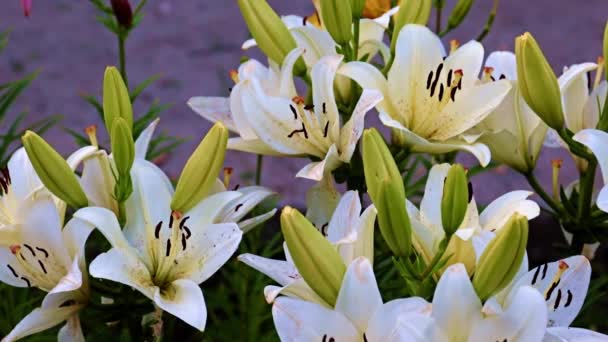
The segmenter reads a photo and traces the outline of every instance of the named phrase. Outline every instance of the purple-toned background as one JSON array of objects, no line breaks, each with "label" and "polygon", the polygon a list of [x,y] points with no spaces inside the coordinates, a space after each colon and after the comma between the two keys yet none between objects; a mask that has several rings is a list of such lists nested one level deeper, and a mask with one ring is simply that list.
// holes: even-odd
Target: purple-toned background
[{"label": "purple-toned background", "polygon": [[[162,78],[144,93],[142,104],[135,108],[141,112],[155,99],[175,104],[163,117],[159,128],[173,134],[192,138],[171,156],[165,168],[171,176],[177,176],[188,156],[210,125],[195,114],[186,105],[187,98],[197,95],[227,95],[231,82],[227,72],[236,66],[243,53],[239,47],[248,34],[235,1],[221,0],[177,1],[150,0],[143,23],[132,34],[127,47],[130,80],[134,84],[155,73],[162,73]],[[98,121],[91,108],[78,95],[84,92],[100,96],[104,66],[117,64],[117,47],[113,36],[95,21],[95,13],[89,1],[54,0],[36,1],[30,18],[23,18],[19,0],[4,0],[0,15],[0,29],[13,28],[9,46],[0,56],[0,82],[40,69],[40,75],[19,101],[14,111],[26,109],[30,112],[30,121],[51,114],[60,113],[64,115],[63,126],[78,130]],[[608,15],[608,0],[535,0],[502,0],[494,27],[484,43],[488,52],[498,49],[513,49],[514,37],[527,30],[533,33],[556,70],[568,64],[595,60],[601,53],[602,32]],[[309,181],[294,179],[295,172],[306,163],[302,160],[266,158],[262,182],[280,193],[285,203],[303,205],[305,190],[311,185]],[[522,177],[506,169],[496,169],[474,179],[476,196],[482,204],[508,190],[529,188]],[[476,1],[466,24],[445,38],[465,41],[477,36],[486,20],[492,0]],[[551,171],[550,160],[559,156],[565,159],[562,183],[573,180],[574,172],[570,158],[566,153],[553,150],[543,152],[537,172],[547,187]],[[240,176],[255,169],[255,156],[230,151],[226,164],[235,168],[236,182],[246,183]],[[309,14],[313,7],[307,0],[289,1],[269,0],[280,14]],[[57,128],[47,134],[47,139],[63,153],[71,152],[76,146],[70,137]],[[6,123],[1,123],[0,132],[6,129]]]}]

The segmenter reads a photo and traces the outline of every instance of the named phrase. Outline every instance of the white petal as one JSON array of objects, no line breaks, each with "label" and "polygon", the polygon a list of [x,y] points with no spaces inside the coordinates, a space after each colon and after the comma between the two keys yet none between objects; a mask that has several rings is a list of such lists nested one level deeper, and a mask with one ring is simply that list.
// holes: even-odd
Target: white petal
[{"label": "white petal", "polygon": [[22,201],[33,192],[42,187],[42,183],[36,173],[30,161],[24,148],[20,148],[15,151],[9,160],[7,166],[10,173],[11,183],[11,190],[16,197],[17,200]]},{"label": "white petal", "polygon": [[342,61],[343,56],[339,55],[329,55],[321,58],[313,67],[311,71],[311,76],[313,88],[313,97],[314,111],[320,122],[326,119],[329,123],[329,137],[331,141],[335,142],[339,141],[340,127],[340,118],[334,94],[334,82],[337,70]]},{"label": "white petal", "polygon": [[497,314],[489,313],[481,320],[476,321],[469,337],[469,341],[504,341],[533,342],[540,341],[544,335],[546,329],[547,315],[542,296],[539,292],[528,286],[518,287],[512,301],[507,306],[504,311]]},{"label": "white petal", "polygon": [[245,234],[265,222],[271,219],[275,215],[278,210],[277,208],[263,214],[238,222],[239,227]]},{"label": "white petal", "polygon": [[339,311],[349,318],[352,323],[361,331],[367,330],[367,324],[372,315],[382,304],[382,299],[371,264],[366,258],[361,257],[356,259],[349,265],[344,277],[335,305],[335,310]]},{"label": "white petal", "polygon": [[384,111],[388,111],[390,113],[396,113],[387,97],[388,97],[388,82],[381,72],[371,64],[362,62],[350,62],[341,66],[338,70],[338,74],[351,78],[360,85],[363,89],[367,89],[379,91],[383,95],[384,99],[378,104],[378,108]]},{"label": "white petal", "polygon": [[414,112],[428,107],[428,92],[425,87],[425,82],[430,72],[434,72],[442,61],[442,57],[445,55],[442,44],[438,36],[424,26],[410,24],[403,27],[398,36],[395,51],[394,62],[388,74],[388,91],[391,101],[395,105],[400,121],[413,128],[414,122],[421,113]]},{"label": "white petal", "polygon": [[376,90],[364,89],[349,120],[342,128],[340,134],[340,158],[345,162],[349,162],[355,150],[357,144],[363,132],[366,114],[379,103],[384,99],[382,93]]},{"label": "white petal", "polygon": [[355,341],[361,338],[360,334],[357,330],[347,318],[339,312],[328,309],[320,305],[286,297],[280,297],[275,301],[272,311],[275,327],[279,336],[282,341],[320,341],[324,339],[327,341]]},{"label": "white petal", "polygon": [[63,276],[58,283],[49,293],[50,294],[73,291],[78,289],[82,286],[83,280],[83,275],[81,271],[78,256],[73,261],[68,270],[68,273]]},{"label": "white petal", "polygon": [[426,183],[424,196],[420,204],[420,217],[422,222],[427,224],[436,232],[434,233],[440,235],[443,230],[442,226],[441,205],[443,194],[444,182],[451,165],[443,163],[445,164],[434,165],[431,169]]},{"label": "white petal", "polygon": [[493,68],[492,76],[496,79],[500,79],[501,75],[503,75],[509,80],[517,80],[516,57],[514,53],[510,51],[495,51],[488,56],[486,60],[485,66]]},{"label": "white petal", "polygon": [[321,181],[325,177],[332,171],[336,169],[341,163],[335,143],[329,149],[323,160],[319,162],[312,162],[308,164],[299,171],[296,175],[296,177],[308,179],[316,181]]},{"label": "white petal", "polygon": [[603,334],[598,333],[590,330],[578,328],[558,327],[547,328],[547,333],[544,337],[543,342],[604,342],[608,341],[608,336]]},{"label": "white petal", "polygon": [[439,336],[438,328],[430,315],[432,306],[422,298],[416,297],[397,299],[389,302],[383,305],[373,313],[368,325],[366,336],[368,341],[435,341],[444,341]]},{"label": "white petal", "polygon": [[447,268],[440,279],[436,288],[433,300],[433,310],[432,315],[438,324],[446,334],[450,340],[458,341],[465,340],[469,335],[471,328],[471,323],[481,319],[481,303],[475,291],[465,268],[462,264],[455,264]]},{"label": "white petal", "polygon": [[304,48],[305,51],[302,57],[307,65],[314,65],[318,60],[324,56],[332,55],[336,53],[336,44],[329,34],[326,30],[322,30],[316,27],[308,25],[294,28],[291,32],[299,47]]},{"label": "white petal", "polygon": [[480,42],[473,40],[461,46],[453,52],[445,59],[444,66],[447,70],[463,70],[462,83],[462,87],[469,87],[475,84],[478,80],[478,76],[483,62],[484,53],[484,49]]},{"label": "white petal", "polygon": [[460,150],[472,153],[479,161],[482,166],[486,166],[491,161],[491,154],[489,148],[485,145],[481,143],[469,144],[465,142],[454,139],[448,140],[444,142],[431,142],[419,136],[406,128],[397,121],[391,118],[384,112],[380,112],[380,119],[383,124],[389,127],[394,128],[400,133],[405,140],[405,144],[411,147],[412,151],[419,152],[424,152],[434,154],[440,154]]},{"label": "white petal", "polygon": [[247,253],[239,256],[238,260],[266,275],[278,283],[284,286],[293,282],[301,277],[294,265],[286,261],[270,259]]},{"label": "white petal", "polygon": [[281,295],[303,300],[307,302],[318,304],[327,308],[331,308],[331,306],[325,302],[322,298],[317,295],[304,280],[300,278],[284,287],[270,286],[265,286],[264,293],[267,303],[272,304],[280,294]]},{"label": "white petal", "polygon": [[89,269],[91,276],[109,280],[130,286],[137,290],[147,297],[153,300],[156,287],[153,283],[149,272],[144,263],[132,252],[123,249],[113,248],[107,252],[100,254],[91,263]]},{"label": "white petal", "polygon": [[296,48],[289,53],[285,57],[279,74],[278,95],[282,97],[291,98],[297,94],[294,82],[293,74],[293,70],[294,66],[300,57],[304,53],[304,49],[300,48]]},{"label": "white petal", "polygon": [[232,200],[228,205],[226,205],[223,209],[220,214],[216,216],[215,222],[238,222],[254,208],[263,201],[269,197],[275,195],[275,193],[269,189],[259,186],[251,186],[249,187],[239,188],[237,192],[242,195]]},{"label": "white petal", "polygon": [[358,192],[356,191],[347,191],[340,200],[333,214],[326,231],[327,239],[331,242],[335,244],[342,242],[353,242],[353,238],[356,239],[356,231],[353,231],[361,213],[361,204]]},{"label": "white petal", "polygon": [[[253,93],[249,86],[244,81],[249,79],[247,78],[243,78],[245,79],[234,86],[230,94],[230,109],[235,128],[241,138],[248,140],[252,140],[257,138],[257,135],[250,125],[247,112],[257,105],[253,98]],[[238,75],[241,75],[240,71]]]},{"label": "white petal", "polygon": [[191,109],[204,118],[212,122],[221,122],[230,130],[234,132],[239,132],[230,110],[230,98],[220,97],[193,97],[188,100],[187,104]]},{"label": "white petal", "polygon": [[[25,287],[30,287],[31,284],[22,279],[20,275],[26,272],[20,267],[18,262],[15,257],[8,248],[0,248],[0,268],[0,282],[7,284],[11,286],[24,288]],[[12,266],[9,268],[8,266]]]},{"label": "white petal", "polygon": [[88,223],[77,218],[73,218],[66,224],[62,232],[64,243],[68,250],[69,256],[73,258],[77,255],[84,255],[85,243],[95,227]]},{"label": "white petal", "polygon": [[601,105],[606,103],[606,99],[608,95],[608,81],[602,81],[591,93],[585,105],[583,112],[583,128],[592,128],[596,127],[599,120],[600,115],[600,111]]},{"label": "white petal", "polygon": [[117,219],[113,212],[109,211],[108,209],[96,207],[88,207],[78,210],[73,216],[76,218],[82,220],[95,227],[99,230],[113,247],[122,248],[131,248],[124,236]]},{"label": "white petal", "polygon": [[[184,215],[189,217],[189,226],[196,227],[202,227],[208,224],[219,222],[235,222],[235,220],[231,220],[231,216],[227,216],[233,213],[237,204],[232,202],[237,201],[243,196],[239,191],[224,191],[212,195],[204,199],[188,212]],[[246,209],[242,209],[246,213]]]},{"label": "white petal", "polygon": [[58,342],[85,342],[85,341],[81,326],[79,316],[72,316],[67,320],[66,324],[59,330],[58,337]]},{"label": "white petal", "polygon": [[192,227],[191,231],[192,233],[191,238],[187,240],[187,246],[184,251],[180,254],[176,260],[178,264],[171,271],[174,278],[187,278],[198,284],[202,283],[211,276],[222,266],[227,262],[237,249],[242,237],[242,232],[235,223],[222,223],[220,224],[212,224],[205,227]]},{"label": "white petal", "polygon": [[574,135],[573,139],[578,142],[588,147],[596,157],[598,161],[602,174],[603,179],[605,184],[608,184],[608,133],[594,129],[585,129]]},{"label": "white petal", "polygon": [[[515,289],[519,285],[530,285],[537,289],[545,297],[548,316],[548,326],[569,326],[578,314],[584,302],[587,292],[591,275],[591,267],[588,260],[582,256],[573,256],[556,262],[540,265],[533,269],[520,279],[514,287]],[[560,278],[556,279],[560,265],[567,268],[563,273]]]},{"label": "white petal", "polygon": [[157,118],[150,123],[139,135],[135,142],[135,154],[136,158],[145,159],[148,152],[149,146],[151,140],[155,130],[161,118]]},{"label": "white petal", "polygon": [[[363,212],[358,220],[354,224],[351,237],[344,240],[341,244],[337,246],[339,252],[345,264],[349,264],[355,259],[359,257],[364,257],[368,259],[373,266],[374,258],[374,226],[377,213],[376,208],[372,205]],[[350,239],[355,239],[351,242],[345,242]]]},{"label": "white petal", "polygon": [[583,111],[589,95],[587,73],[598,66],[593,63],[584,63],[571,66],[559,77],[558,81],[562,97],[562,103],[567,127],[574,132],[577,132],[584,128],[592,128],[583,126]]},{"label": "white petal", "polygon": [[114,190],[116,182],[113,172],[110,160],[105,150],[99,150],[92,155],[83,162],[83,168],[80,182],[89,202],[89,206],[103,207],[113,211],[114,213],[118,213],[118,204],[114,197]]},{"label": "white petal", "polygon": [[66,160],[66,161],[72,170],[76,170],[81,163],[86,159],[93,155],[94,153],[98,151],[98,148],[94,146],[84,146],[71,154]]},{"label": "white petal", "polygon": [[533,194],[532,192],[519,190],[521,191],[513,191],[501,196],[488,205],[480,215],[480,223],[485,230],[493,231],[501,229],[513,214],[517,213],[525,216],[530,220],[536,217],[540,214],[540,208],[536,202],[526,199]]},{"label": "white petal", "polygon": [[233,150],[263,155],[274,156],[284,156],[285,154],[274,150],[269,146],[259,139],[246,140],[238,137],[233,138],[229,138],[227,148]]},{"label": "white petal", "polygon": [[340,193],[335,189],[332,176],[328,176],[307,191],[306,196],[306,203],[307,209],[306,216],[313,224],[317,229],[321,229],[328,224],[340,199]]},{"label": "white petal", "polygon": [[202,332],[205,328],[207,316],[207,312],[204,299],[203,294],[199,286],[195,282],[184,279],[179,279],[172,282],[166,289],[161,290],[157,288],[154,294],[154,301],[163,310],[172,314]]},{"label": "white petal", "polygon": [[2,342],[14,341],[51,328],[61,323],[73,315],[79,310],[81,309],[81,306],[70,306],[62,308],[46,309],[37,308],[21,320],[7,336],[3,338]]},{"label": "white petal", "polygon": [[455,101],[450,101],[441,111],[437,117],[433,119],[433,123],[429,126],[428,130],[432,132],[432,139],[444,141],[457,136],[478,124],[496,109],[507,95],[511,89],[511,85],[507,80],[488,83],[470,88],[464,88],[456,94]]}]

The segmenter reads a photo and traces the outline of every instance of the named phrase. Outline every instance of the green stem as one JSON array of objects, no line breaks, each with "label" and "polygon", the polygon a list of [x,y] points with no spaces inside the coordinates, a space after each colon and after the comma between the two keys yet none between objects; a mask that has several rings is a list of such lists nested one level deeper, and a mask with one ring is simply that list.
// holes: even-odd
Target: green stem
[{"label": "green stem", "polygon": [[126,223],[126,206],[125,202],[120,202],[119,205],[119,223],[121,227],[125,227],[124,226]]},{"label": "green stem", "polygon": [[126,55],[125,51],[126,35],[123,29],[119,28],[118,40],[119,52],[119,70],[124,81],[124,82],[128,90],[128,80],[126,70]]},{"label": "green stem", "polygon": [[560,203],[555,202],[551,196],[545,192],[545,191],[536,178],[532,172],[523,174],[527,180],[530,185],[538,195],[542,198],[545,203],[551,207],[554,211],[556,213],[561,217],[566,213]]},{"label": "green stem", "polygon": [[597,163],[593,160],[588,162],[588,166],[586,171],[580,173],[580,193],[578,209],[578,218],[579,224],[588,217],[590,213],[592,197],[593,189],[595,178],[595,174]]},{"label": "green stem", "polygon": [[256,164],[255,185],[261,185],[261,178],[263,162],[263,156],[258,154]]},{"label": "green stem", "polygon": [[355,19],[354,24],[354,38],[353,45],[354,43],[353,54],[353,60],[358,60],[359,41],[360,33],[360,19]]},{"label": "green stem", "polygon": [[438,35],[441,31],[441,27],[442,11],[442,7],[444,6],[440,6],[436,8],[436,25],[435,30]]}]

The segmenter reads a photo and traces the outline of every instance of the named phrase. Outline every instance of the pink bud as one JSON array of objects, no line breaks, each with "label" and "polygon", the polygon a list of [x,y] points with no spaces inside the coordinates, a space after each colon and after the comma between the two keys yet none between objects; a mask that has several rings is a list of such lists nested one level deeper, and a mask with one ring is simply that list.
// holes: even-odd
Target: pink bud
[{"label": "pink bud", "polygon": [[22,6],[24,11],[24,15],[27,17],[29,17],[31,10],[32,4],[32,0],[21,0]]}]

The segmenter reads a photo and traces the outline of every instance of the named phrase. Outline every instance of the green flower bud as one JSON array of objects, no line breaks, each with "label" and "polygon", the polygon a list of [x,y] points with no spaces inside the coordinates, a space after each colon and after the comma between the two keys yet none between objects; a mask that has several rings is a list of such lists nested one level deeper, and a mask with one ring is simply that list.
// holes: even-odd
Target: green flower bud
[{"label": "green flower bud", "polygon": [[473,285],[482,302],[486,300],[494,294],[506,287],[514,278],[521,265],[526,249],[528,237],[528,218],[519,214],[514,214],[488,245],[480,257],[473,279]]},{"label": "green flower bud", "polygon": [[364,7],[365,9],[366,0],[351,0],[351,4],[352,14],[353,18],[357,19],[361,19],[362,18]]},{"label": "green flower bud", "polygon": [[442,269],[442,273],[451,265],[458,263],[462,263],[465,267],[469,275],[472,275],[475,270],[476,264],[476,256],[474,248],[471,240],[462,240],[458,235],[453,235],[450,239],[446,248],[444,255],[449,257],[445,265]]},{"label": "green flower bud", "polygon": [[459,0],[454,7],[448,19],[447,29],[450,30],[460,25],[464,19],[467,15],[473,3],[473,0]]},{"label": "green flower bud", "polygon": [[213,185],[222,167],[224,161],[228,137],[228,130],[221,122],[217,122],[209,131],[189,159],[186,164],[180,176],[173,199],[171,203],[171,209],[178,212],[186,212],[192,208],[197,204],[206,196]]},{"label": "green flower bud", "polygon": [[349,44],[352,37],[352,10],[350,1],[338,0],[322,0],[320,4],[321,6],[321,16],[325,27],[332,37],[338,44],[343,45]]},{"label": "green flower bud", "polygon": [[560,90],[557,79],[552,69],[534,38],[530,33],[527,32],[516,39],[515,50],[516,56],[518,84],[522,95],[529,106],[547,125],[556,130],[560,130],[564,125],[564,116],[562,107]]},{"label": "green flower bud", "polygon": [[323,299],[330,305],[334,306],[346,271],[346,267],[342,259],[334,246],[297,210],[290,207],[285,207],[282,212],[280,217],[282,233],[294,263],[300,274],[309,286]]},{"label": "green flower bud", "polygon": [[604,73],[607,80],[608,80],[608,20],[606,23],[604,34],[603,46],[604,66]]},{"label": "green flower bud", "polygon": [[104,76],[103,89],[103,100],[104,122],[109,135],[111,136],[111,132],[112,126],[116,117],[120,117],[124,119],[130,130],[133,126],[133,112],[129,94],[125,84],[118,70],[114,67],[111,66],[106,68]]},{"label": "green flower bud", "polygon": [[74,172],[60,154],[50,146],[47,142],[34,132],[28,130],[21,139],[29,158],[37,174],[46,188],[72,208],[77,209],[88,206],[88,202],[87,198]]},{"label": "green flower bud", "polygon": [[408,256],[411,249],[411,224],[405,207],[405,193],[402,178],[397,166],[381,135],[377,130],[372,128],[365,130],[363,134],[362,147],[364,172],[369,195],[377,209],[380,229],[383,236],[393,254],[400,256]]},{"label": "green flower bud", "polygon": [[126,122],[123,118],[117,117],[114,121],[111,132],[111,146],[114,159],[119,176],[129,175],[135,156],[135,150],[133,138],[131,130]]},{"label": "green flower bud", "polygon": [[[266,56],[281,66],[287,54],[297,47],[296,41],[280,18],[265,0],[238,0],[238,4],[244,19],[251,34],[256,41],[258,46]],[[295,74],[305,73],[306,67],[301,59],[295,64]]]},{"label": "green flower bud", "polygon": [[430,15],[432,4],[432,0],[402,0],[399,10],[394,18],[394,29],[391,44],[391,51],[394,51],[396,43],[399,33],[404,26],[408,24],[415,24],[426,25]]},{"label": "green flower bud", "polygon": [[450,167],[445,180],[441,205],[442,224],[445,232],[448,237],[452,235],[458,228],[461,224],[466,214],[469,200],[468,181],[464,168],[459,164],[455,164]]}]

